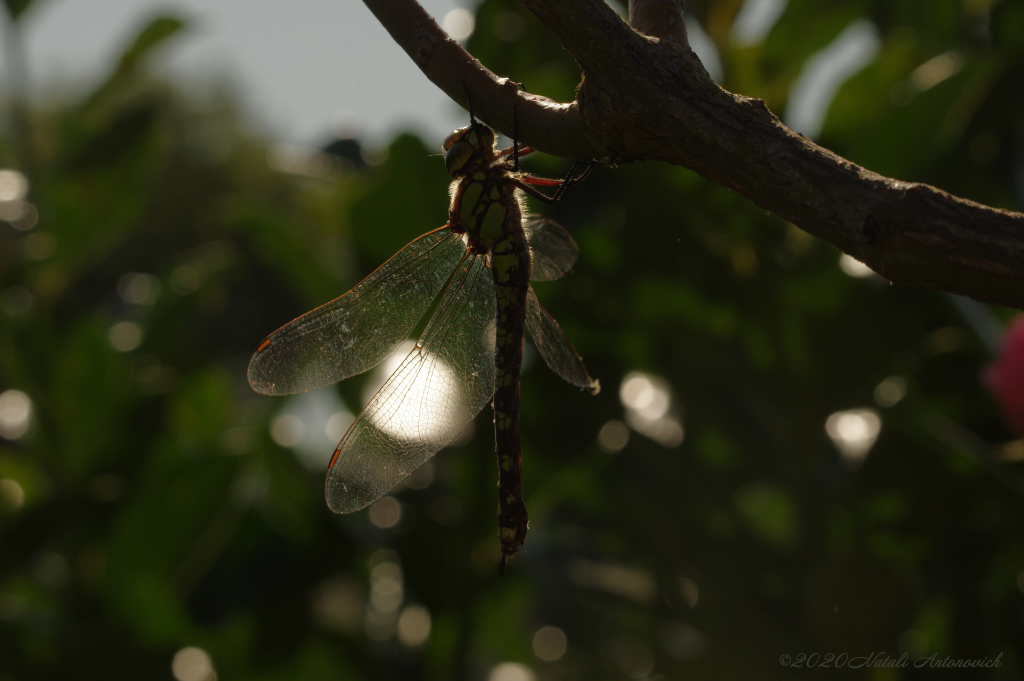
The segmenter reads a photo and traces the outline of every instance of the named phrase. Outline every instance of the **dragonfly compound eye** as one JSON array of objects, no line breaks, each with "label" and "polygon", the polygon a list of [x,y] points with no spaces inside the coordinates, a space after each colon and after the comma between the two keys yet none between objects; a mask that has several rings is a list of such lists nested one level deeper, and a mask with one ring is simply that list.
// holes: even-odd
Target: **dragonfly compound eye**
[{"label": "dragonfly compound eye", "polygon": [[446,151],[445,157],[446,171],[453,177],[458,177],[466,174],[467,170],[466,167],[467,163],[476,152],[475,148],[467,141],[461,140],[452,144]]},{"label": "dragonfly compound eye", "polygon": [[460,128],[451,133],[444,141],[442,145],[442,151],[448,151],[452,145],[464,138],[467,128]]}]

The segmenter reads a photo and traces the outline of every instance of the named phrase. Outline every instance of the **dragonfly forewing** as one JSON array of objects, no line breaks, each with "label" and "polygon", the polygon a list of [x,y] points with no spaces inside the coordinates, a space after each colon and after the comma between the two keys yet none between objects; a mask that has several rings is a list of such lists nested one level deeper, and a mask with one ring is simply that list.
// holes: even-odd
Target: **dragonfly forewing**
[{"label": "dragonfly forewing", "polygon": [[281,395],[318,389],[373,368],[404,342],[431,305],[467,249],[462,236],[445,227],[426,234],[412,242],[367,277],[348,293],[296,319],[268,336],[253,355],[248,368],[248,379],[253,389],[263,394]]},{"label": "dragonfly forewing", "polygon": [[599,392],[600,386],[598,381],[590,377],[581,357],[555,320],[540,303],[531,286],[527,294],[526,313],[526,327],[539,353],[549,368],[572,385],[588,390],[595,395]]},{"label": "dragonfly forewing", "polygon": [[525,222],[524,229],[530,249],[532,269],[530,279],[536,281],[551,281],[562,277],[571,269],[578,256],[578,248],[573,238],[565,228],[550,219],[533,217]]},{"label": "dragonfly forewing", "polygon": [[467,255],[462,264],[457,267],[445,292],[416,346],[359,415],[339,445],[327,473],[326,496],[329,507],[336,513],[348,513],[364,508],[386,494],[458,435],[492,398],[494,387],[494,350],[496,301],[491,272],[483,256]]}]

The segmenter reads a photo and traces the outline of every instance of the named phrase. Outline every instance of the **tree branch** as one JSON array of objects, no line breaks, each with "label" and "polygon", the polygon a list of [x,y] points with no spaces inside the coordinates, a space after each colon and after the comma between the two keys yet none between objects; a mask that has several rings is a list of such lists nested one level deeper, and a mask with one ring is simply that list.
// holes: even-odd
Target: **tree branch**
[{"label": "tree branch", "polygon": [[363,0],[428,77],[457,102],[466,106],[465,86],[471,93],[475,115],[507,135],[512,131],[512,107],[517,106],[519,140],[548,154],[579,158],[607,158],[613,163],[659,160],[691,168],[857,258],[891,281],[942,290],[1024,309],[1024,215],[957,198],[928,185],[895,181],[857,166],[785,127],[760,100],[731,94],[714,83],[686,43],[647,37],[631,29],[603,0],[521,0],[560,40],[581,65],[585,76],[575,102],[563,105],[528,93],[491,73],[441,30],[414,0]]},{"label": "tree branch", "polygon": [[656,38],[672,40],[684,46],[688,46],[688,42],[684,14],[683,0],[629,0],[629,24],[635,30],[645,35]]}]

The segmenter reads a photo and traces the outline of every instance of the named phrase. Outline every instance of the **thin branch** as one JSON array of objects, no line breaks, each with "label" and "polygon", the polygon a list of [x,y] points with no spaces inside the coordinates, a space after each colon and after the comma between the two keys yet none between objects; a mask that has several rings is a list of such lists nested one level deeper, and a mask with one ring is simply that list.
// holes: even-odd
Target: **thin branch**
[{"label": "thin branch", "polygon": [[[582,158],[599,158],[598,152],[590,148],[584,137],[575,103],[561,104],[542,96],[529,94],[509,79],[498,77],[470,55],[459,43],[448,36],[415,0],[363,0],[366,5],[391,35],[429,79],[457,103],[467,109],[466,92],[472,97],[475,116],[511,138],[517,131],[519,139],[535,141],[534,146],[552,155]],[[518,131],[513,130],[513,109],[518,115]]]},{"label": "thin branch", "polygon": [[507,134],[511,132],[513,104],[518,105],[519,140],[545,153],[575,158],[608,158],[613,163],[659,160],[691,168],[857,258],[888,279],[1024,308],[1024,215],[996,209],[950,195],[931,186],[887,178],[857,166],[785,127],[762,101],[728,93],[712,81],[696,56],[684,43],[647,37],[631,29],[603,0],[521,0],[560,40],[583,68],[584,77],[575,102],[563,105],[529,94],[491,73],[441,30],[414,0],[363,0],[427,76],[455,100],[465,106],[464,81],[469,88],[478,117]]}]

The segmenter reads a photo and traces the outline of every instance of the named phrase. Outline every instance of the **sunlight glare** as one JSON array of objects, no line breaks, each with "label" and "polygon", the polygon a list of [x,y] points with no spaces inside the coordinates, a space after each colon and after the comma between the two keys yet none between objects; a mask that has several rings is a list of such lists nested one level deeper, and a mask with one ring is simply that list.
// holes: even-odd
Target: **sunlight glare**
[{"label": "sunlight glare", "polygon": [[[450,428],[459,408],[454,399],[453,388],[458,382],[454,372],[440,357],[418,347],[416,343],[410,339],[376,368],[373,378],[364,391],[365,403],[389,403],[389,410],[379,410],[369,419],[373,425],[386,433],[407,440],[446,442],[450,435]],[[416,372],[415,379],[409,380],[409,372]],[[424,363],[429,370],[417,371]],[[421,353],[413,356],[413,352]]]}]

